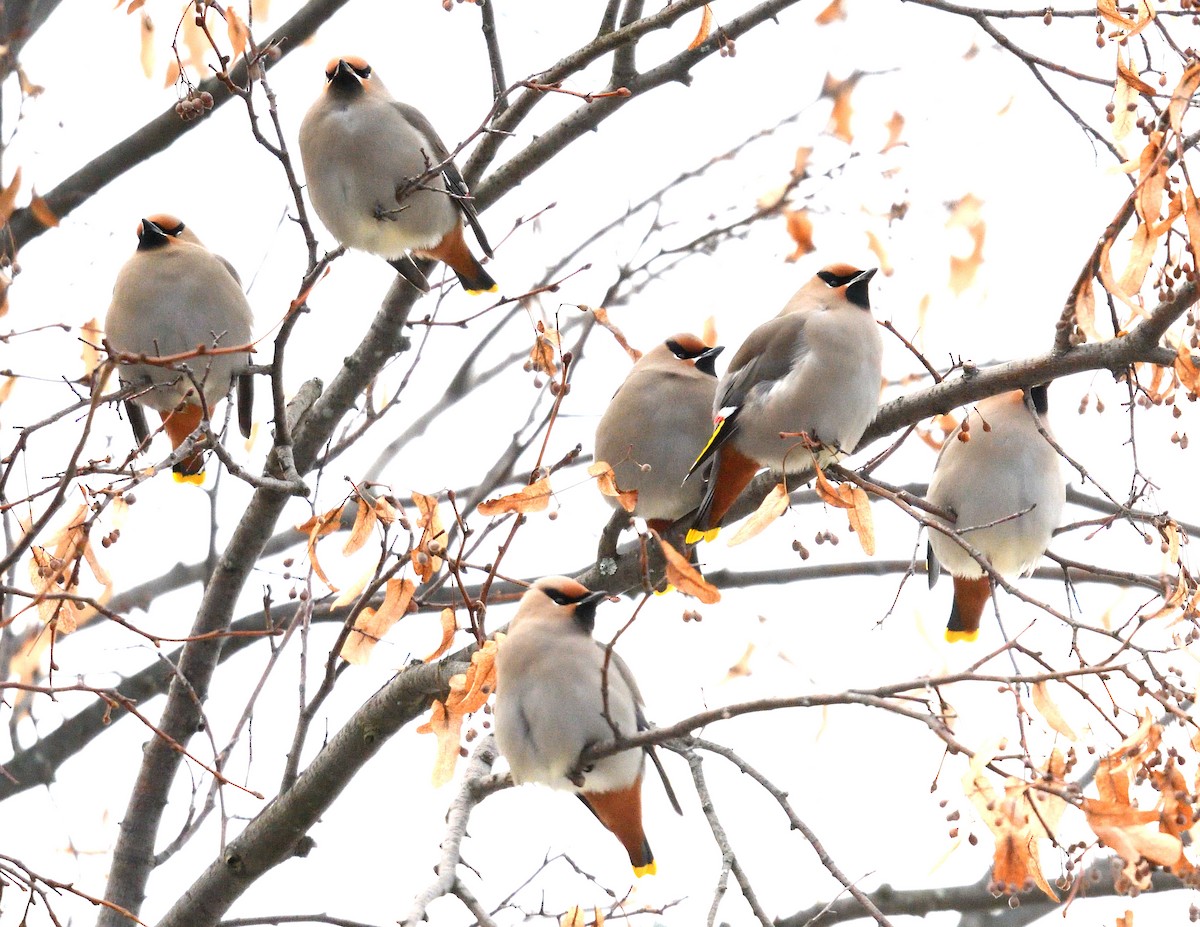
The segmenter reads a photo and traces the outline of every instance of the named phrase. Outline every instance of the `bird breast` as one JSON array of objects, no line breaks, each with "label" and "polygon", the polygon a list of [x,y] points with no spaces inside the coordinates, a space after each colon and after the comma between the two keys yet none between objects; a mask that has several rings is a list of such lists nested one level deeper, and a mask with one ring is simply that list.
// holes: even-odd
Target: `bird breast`
[{"label": "bird breast", "polygon": [[[993,567],[1007,579],[1034,569],[1059,523],[1065,499],[1065,487],[1055,450],[1039,435],[1025,407],[1016,405],[1013,409],[991,409],[982,417],[972,411],[969,442],[957,441],[957,433],[949,439],[930,484],[929,499],[936,505],[957,512],[957,529],[989,525],[963,534],[963,539],[986,556]],[[980,565],[952,540],[936,531],[929,532],[935,556],[955,576],[975,577],[983,574]],[[990,429],[982,427],[985,418]]]},{"label": "bird breast", "polygon": [[[126,353],[165,356],[193,352],[200,344],[207,347],[240,345],[250,343],[252,319],[248,302],[221,259],[198,246],[179,243],[158,251],[137,254],[123,267],[114,286],[113,302],[106,319],[106,336],[113,349]],[[154,384],[157,388],[141,398],[143,404],[163,412],[173,408],[194,385],[188,377],[175,369],[143,364],[126,364],[121,367],[121,380],[130,384]],[[198,355],[185,361],[195,380],[203,385],[206,402],[213,405],[227,394],[233,374],[249,362],[249,354]]]},{"label": "bird breast", "polygon": [[[641,773],[644,752],[634,749],[597,761],[586,775],[582,789],[567,778],[588,746],[613,740],[613,731],[603,716],[601,668],[604,654],[592,637],[581,635],[569,640],[556,637],[552,646],[538,639],[539,635],[515,632],[502,642],[497,655],[498,688],[495,715],[497,743],[517,782],[539,782],[561,790],[609,791],[629,787]],[[609,715],[626,736],[637,733],[636,702],[613,664],[607,675]]]},{"label": "bird breast", "polygon": [[301,153],[311,201],[321,221],[342,244],[395,260],[407,250],[434,247],[458,220],[457,206],[447,192],[441,175],[428,178],[416,189],[408,191],[402,203],[396,200],[397,190],[438,162],[431,144],[402,117],[391,103],[362,97],[352,106],[313,108],[305,118],[300,130]]}]

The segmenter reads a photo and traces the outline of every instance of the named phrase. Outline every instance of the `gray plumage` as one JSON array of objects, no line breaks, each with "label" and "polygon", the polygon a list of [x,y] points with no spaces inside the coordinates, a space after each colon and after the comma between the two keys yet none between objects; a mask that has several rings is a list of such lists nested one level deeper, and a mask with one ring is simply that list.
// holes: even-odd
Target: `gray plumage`
[{"label": "gray plumage", "polygon": [[[638,491],[635,514],[648,520],[672,522],[696,508],[705,489],[701,480],[683,481],[688,469],[713,429],[711,413],[717,382],[710,364],[720,348],[709,348],[694,335],[679,334],[650,350],[636,363],[612,399],[598,425],[595,440],[595,459],[608,462],[614,469],[617,485],[623,491]],[[605,497],[614,507],[619,504],[615,498]]]},{"label": "gray plumage", "polygon": [[[956,527],[966,542],[987,556],[994,569],[1008,579],[1035,569],[1060,522],[1065,500],[1065,486],[1056,451],[1040,434],[1020,389],[984,399],[967,415],[969,442],[958,441],[961,426],[947,439],[939,455],[927,496],[934,505],[957,513]],[[929,531],[930,545],[938,561],[956,577],[974,578],[983,575],[983,569],[967,552],[939,531]],[[1021,512],[1025,513],[995,524],[989,524]],[[990,525],[978,530],[965,530],[980,525]]]},{"label": "gray plumage", "polygon": [[736,433],[731,438],[741,453],[781,473],[785,469],[803,469],[811,460],[803,450],[788,451],[798,444],[798,438],[780,438],[780,432],[807,432],[812,439],[852,452],[877,412],[881,386],[882,340],[869,308],[847,301],[844,287],[833,287],[818,280],[799,291],[780,315],[756,328],[737,351],[717,390],[714,405],[715,416],[737,410]]},{"label": "gray plumage", "polygon": [[[251,342],[252,312],[228,263],[208,250],[173,217],[157,216],[144,220],[139,228],[139,247],[118,274],[104,326],[108,344],[119,353],[165,356],[193,352],[200,346],[208,348],[242,345]],[[191,390],[196,404],[192,379],[176,369],[137,363],[121,363],[118,372],[123,385],[154,387],[136,400],[146,407],[166,413],[174,409]],[[184,361],[196,382],[202,384],[204,398],[210,409],[229,392],[232,378],[251,361],[249,353],[203,354]]]},{"label": "gray plumage", "polygon": [[[631,749],[595,762],[580,785],[569,779],[586,747],[613,740],[615,733],[603,715],[602,676],[605,648],[591,636],[592,614],[600,594],[590,594],[581,585],[563,577],[546,577],[527,590],[496,656],[497,686],[495,709],[496,738],[500,751],[508,761],[516,783],[537,782],[562,790],[607,792],[627,788],[642,775],[644,751]],[[607,672],[608,714],[624,736],[638,732],[641,697],[626,664],[614,652]],[[559,605],[549,596],[565,591],[573,601]]]}]

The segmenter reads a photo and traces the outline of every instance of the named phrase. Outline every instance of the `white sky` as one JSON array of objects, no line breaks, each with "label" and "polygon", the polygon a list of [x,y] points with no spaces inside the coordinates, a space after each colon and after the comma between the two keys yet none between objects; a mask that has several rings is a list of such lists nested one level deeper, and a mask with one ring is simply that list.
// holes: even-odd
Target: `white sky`
[{"label": "white sky", "polygon": [[[823,263],[840,260],[873,267],[864,229],[882,238],[896,271],[875,281],[872,304],[942,365],[950,352],[983,363],[1045,352],[1070,283],[1128,187],[1022,68],[968,23],[911,6],[849,1],[850,20],[818,30],[811,22],[821,5],[800,4],[738,42],[737,57],[700,64],[691,87],[670,86],[632,103],[484,214],[494,244],[521,218],[557,205],[504,243],[491,267],[505,295],[526,290],[562,250],[675,176],[802,107],[804,118],[668,201],[663,217],[680,224],[664,241],[682,242],[785,182],[797,147],[816,144],[813,166],[835,166],[848,149],[824,137],[828,103],[816,100],[826,72],[876,71],[854,93],[857,159],[817,190],[816,254],[792,266],[782,220],[702,257],[695,257],[612,316],[638,347],[713,317],[727,354]],[[674,596],[651,601],[619,647],[641,682],[651,717],[663,724],[709,706],[773,694],[837,691],[963,669],[1000,641],[992,618],[975,648],[940,642],[950,589],[910,581],[884,626],[898,577],[728,591],[698,625],[678,620],[691,603]],[[231,103],[162,156],[121,178],[24,251],[5,329],[102,318],[117,269],[133,249],[135,223],[150,212],[175,212],[254,284],[249,296],[262,332],[282,315],[303,271],[303,243],[284,215],[289,199],[278,168],[251,140],[240,104]],[[983,824],[977,848],[947,838],[946,812],[972,814],[958,784],[965,763],[948,759],[934,794],[941,744],[921,726],[851,708],[746,717],[705,731],[774,778],[841,867],[867,889],[967,883],[985,871],[992,850]],[[395,921],[429,879],[451,787],[429,794],[433,740],[406,732],[391,741],[313,831],[317,849],[262,878],[231,914],[321,912],[378,923]],[[48,88],[27,110],[4,166],[43,191],[173,102],[176,92],[140,74],[137,20],[102,4],[62,6],[21,58],[30,77]],[[476,9],[436,3],[376,4],[359,0],[271,73],[289,143],[333,53],[367,57],[396,96],[420,107],[451,145],[478,125],[491,101]],[[39,871],[99,894],[146,730],[126,719],[63,769],[57,784],[6,803],[0,816],[0,848]],[[528,786],[493,797],[474,812],[464,858],[484,875],[475,893],[492,904],[523,880],[546,853],[564,852],[619,893],[630,876],[621,850],[571,797]],[[835,883],[764,795],[716,758],[705,764],[719,814],[765,908],[778,917],[837,893]],[[524,420],[536,393],[517,364],[496,386],[415,441],[384,475],[400,495],[469,485]],[[666,759],[687,813],[676,818],[655,782],[646,786],[647,828],[662,874],[638,886],[639,902],[683,901],[662,922],[700,924],[710,904],[719,862],[682,762]],[[320,286],[288,349],[289,391],[313,374],[329,380],[360,338],[393,273],[373,257],[349,254]],[[119,589],[205,554],[208,496],[160,478],[140,489],[119,545],[101,554]],[[1071,378],[1053,387],[1051,420],[1061,442],[1119,497],[1131,475],[1121,388],[1099,374]],[[579,568],[593,551],[608,510],[578,470],[557,478],[559,517],[533,516],[503,566],[510,575],[546,574]],[[323,477],[316,507],[324,511],[443,385],[488,323],[438,330],[401,408]],[[599,10],[530,0],[496,11],[509,82],[542,69],[595,33]],[[809,564],[860,559],[839,512],[796,509],[749,545],[704,549],[710,569],[798,565],[793,537],[814,552]],[[439,636],[432,615],[400,624],[366,669],[350,669],[314,730],[308,754],[407,659],[427,653]],[[275,674],[255,718],[252,760],[243,747],[229,769],[254,787],[274,791],[295,714],[296,653]],[[628,361],[603,331],[592,337],[547,459],[590,437]],[[1153,409],[1138,440],[1143,466],[1160,479],[1157,503],[1180,518],[1197,520],[1186,455],[1165,438],[1189,423]],[[81,673],[98,685],[153,658],[143,641],[105,628],[59,648],[60,682]],[[577,262],[593,264],[539,307],[548,317],[597,303],[645,227],[642,216]],[[973,288],[955,299],[946,288],[949,255],[970,253],[970,241],[945,227],[946,203],[970,193],[984,201],[985,259]],[[78,372],[76,334],[50,331],[0,347],[0,366],[51,380]],[[982,685],[951,690],[963,743],[978,745],[1012,723],[1012,699]],[[219,849],[211,827],[154,875],[143,919],[152,924]],[[1005,27],[1024,44],[1063,42],[1079,68],[1110,74],[1115,49],[1095,49],[1091,20]],[[219,669],[207,713],[220,745],[241,712],[241,689],[262,670],[266,648],[251,648]],[[1072,553],[1125,569],[1158,571],[1159,553],[1120,528]],[[527,908],[606,903],[605,895],[558,867],[519,896]],[[3,410],[5,427],[35,420],[67,403],[64,385],[23,380]],[[200,596],[192,587],[129,617],[162,634],[184,634]],[[911,522],[876,503],[880,558],[906,558],[917,543]],[[1077,590],[1084,615],[1126,617],[1149,597],[1091,586]],[[896,483],[926,480],[934,454],[914,440],[878,474]],[[236,614],[252,611],[267,586],[281,600],[290,587],[276,558],[250,580]],[[642,64],[686,46],[699,22],[696,15],[643,43]],[[72,427],[68,422],[30,449],[29,479],[51,472]],[[1074,907],[1067,922],[1109,923],[1127,906],[1150,914],[1146,898]],[[126,449],[127,425],[107,409],[89,450]],[[547,99],[501,160],[578,101]],[[219,538],[227,538],[249,493],[225,477]],[[177,781],[159,845],[184,821],[192,769]],[[334,538],[323,561],[336,583],[352,582],[365,561],[339,562]],[[528,325],[512,325],[482,367],[531,342]],[[151,0],[163,70],[173,3]],[[633,608],[629,602],[602,606],[597,636],[612,635]],[[885,374],[900,378],[915,367],[898,342],[887,340]],[[1057,660],[1066,659],[1066,636],[1043,618],[1038,639]],[[893,110],[905,115],[904,146],[878,155]],[[470,922],[455,900],[431,907],[434,924]],[[745,924],[750,913],[731,888],[718,919]],[[753,642],[752,675],[725,684],[725,672]],[[1021,628],[1037,614],[1002,596],[1007,627]],[[482,307],[456,292],[442,309],[452,319]],[[227,790],[230,814],[254,815],[260,803]],[[1100,392],[1109,411],[1075,414],[1082,394]],[[1029,590],[1066,609],[1061,585],[1029,583]],[[606,73],[596,69],[569,82],[578,91],[601,89]],[[1160,901],[1162,916],[1181,922],[1188,898]],[[278,26],[299,4],[274,0],[269,27]],[[1097,123],[1107,95],[1078,98]],[[393,386],[412,363],[407,354],[382,379]],[[837,549],[811,542],[826,527],[842,538]],[[906,200],[909,216],[888,227],[887,209]],[[305,504],[292,503],[280,526],[307,518]],[[18,907],[7,900],[0,925],[17,924]],[[269,443],[261,438],[248,459],[257,470]],[[923,294],[932,298],[921,330],[917,309]]]}]

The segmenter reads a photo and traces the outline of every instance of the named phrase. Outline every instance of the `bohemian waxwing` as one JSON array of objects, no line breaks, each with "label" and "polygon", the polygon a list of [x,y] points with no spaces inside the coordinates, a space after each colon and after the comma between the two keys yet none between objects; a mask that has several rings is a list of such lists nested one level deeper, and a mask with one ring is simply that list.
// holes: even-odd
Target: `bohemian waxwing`
[{"label": "bohemian waxwing", "polygon": [[[635,513],[662,535],[677,519],[697,508],[705,488],[700,480],[683,481],[698,449],[712,431],[711,414],[717,383],[714,362],[723,348],[706,346],[696,335],[680,333],[652,349],[636,363],[612,399],[596,430],[595,458],[612,466],[619,490],[638,492]],[[616,498],[605,497],[616,508],[619,504]]]},{"label": "bohemian waxwing", "polygon": [[813,461],[797,434],[803,432],[826,448],[819,454],[822,464],[854,449],[877,411],[881,386],[882,339],[870,310],[868,285],[876,270],[861,271],[844,263],[825,267],[791,299],[779,315],[755,329],[737,351],[718,386],[713,409],[714,431],[688,473],[693,473],[708,459],[714,456],[705,494],[686,542],[712,538],[731,505],[760,468],[768,467],[779,473],[801,471]]},{"label": "bohemian waxwing", "polygon": [[492,255],[465,182],[436,131],[420,111],[393,98],[369,64],[359,57],[333,58],[326,68],[327,85],[304,117],[299,132],[299,143],[310,199],[321,221],[342,244],[382,256],[417,289],[428,291],[429,283],[406,252],[411,250],[416,257],[438,259],[453,269],[467,292],[495,292],[496,283],[472,254],[464,240],[461,217],[465,217],[485,254]]},{"label": "bohemian waxwing", "polygon": [[[966,543],[986,556],[993,568],[1006,580],[1034,570],[1059,523],[1065,499],[1065,485],[1054,448],[1042,436],[1020,389],[981,400],[966,418],[966,441],[960,440],[963,424],[947,439],[939,455],[928,492],[928,501],[957,515],[955,529]],[[974,640],[978,635],[981,616],[990,592],[990,578],[974,558],[941,531],[929,530],[930,586],[936,581],[938,560],[954,577],[954,600],[945,634],[947,641]],[[1029,390],[1033,407],[1041,417],[1048,409],[1046,385]]]},{"label": "bohemian waxwing", "polygon": [[[204,412],[195,386],[199,383],[210,415],[215,404],[228,394],[234,376],[238,382],[238,416],[241,433],[248,438],[252,422],[253,377],[244,371],[251,358],[246,352],[208,353],[211,349],[247,345],[251,340],[252,313],[230,263],[207,250],[191,230],[174,216],[156,215],[140,221],[137,249],[118,274],[105,322],[106,339],[111,351],[129,355],[160,356],[194,354],[169,367],[121,361],[118,373],[123,386],[145,389],[125,404],[138,445],[146,443],[149,431],[141,405],[158,411],[174,450],[200,425]],[[173,465],[176,481],[203,483],[204,459],[199,451]]]},{"label": "bohemian waxwing", "polygon": [[[680,808],[653,750],[626,750],[578,769],[581,755],[590,746],[610,742],[618,735],[628,736],[647,728],[636,683],[624,661],[613,651],[605,674],[606,648],[592,637],[596,606],[607,593],[592,592],[571,578],[553,576],[540,579],[525,593],[496,656],[495,734],[500,752],[507,758],[515,783],[536,782],[575,792],[594,815],[624,845],[637,877],[656,872],[655,861],[642,827],[641,782],[647,752],[656,764],[676,811]],[[604,714],[604,687],[607,691],[608,719]]]}]

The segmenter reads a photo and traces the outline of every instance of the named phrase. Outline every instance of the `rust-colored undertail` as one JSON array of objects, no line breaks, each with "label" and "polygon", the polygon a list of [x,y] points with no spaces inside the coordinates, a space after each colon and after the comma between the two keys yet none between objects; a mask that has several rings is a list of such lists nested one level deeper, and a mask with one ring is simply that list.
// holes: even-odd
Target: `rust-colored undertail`
[{"label": "rust-colored undertail", "polygon": [[626,850],[635,873],[639,877],[657,872],[653,853],[643,831],[641,800],[641,775],[626,789],[607,792],[580,793],[579,797],[605,827],[616,836]]},{"label": "rust-colored undertail", "polygon": [[990,578],[986,575],[975,578],[953,577],[954,597],[950,616],[945,633],[946,640],[950,642],[971,641],[977,640],[982,613],[991,593]]},{"label": "rust-colored undertail", "polygon": [[495,292],[498,288],[496,283],[470,251],[465,241],[462,224],[456,222],[453,228],[432,248],[412,252],[419,257],[436,259],[443,262],[454,271],[465,290],[470,293]]},{"label": "rust-colored undertail", "polygon": [[729,509],[760,468],[759,462],[743,454],[731,444],[725,444],[717,452],[709,476],[708,490],[697,512],[696,519],[686,538],[687,544],[694,544],[701,540],[712,540]]},{"label": "rust-colored undertail", "polygon": [[[172,412],[164,412],[160,413],[165,431],[170,439],[173,450],[178,448],[196,429],[200,425],[202,418],[202,409],[198,405],[184,404]],[[202,453],[198,451],[175,464],[172,468],[176,481],[198,484],[203,483],[204,473],[204,462]]]}]

